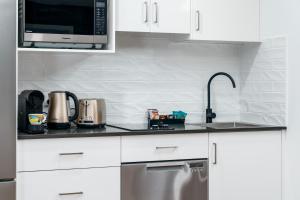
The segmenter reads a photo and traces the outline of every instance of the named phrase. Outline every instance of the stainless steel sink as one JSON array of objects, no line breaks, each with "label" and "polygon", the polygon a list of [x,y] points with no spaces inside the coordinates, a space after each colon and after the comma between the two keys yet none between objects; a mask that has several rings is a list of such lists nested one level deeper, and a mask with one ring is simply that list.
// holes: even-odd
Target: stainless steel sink
[{"label": "stainless steel sink", "polygon": [[226,129],[243,128],[257,128],[262,127],[262,125],[246,123],[238,122],[217,122],[215,123],[210,123],[212,124],[208,123],[202,124],[203,128],[204,127],[215,129]]}]

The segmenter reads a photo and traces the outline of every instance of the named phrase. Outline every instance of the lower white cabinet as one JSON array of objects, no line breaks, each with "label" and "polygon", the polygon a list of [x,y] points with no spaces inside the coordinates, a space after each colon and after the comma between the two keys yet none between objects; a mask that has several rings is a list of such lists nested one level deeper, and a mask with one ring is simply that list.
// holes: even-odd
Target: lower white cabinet
[{"label": "lower white cabinet", "polygon": [[209,192],[210,200],[281,200],[282,192],[281,183],[282,185],[282,158],[281,131],[268,131],[264,132],[218,133],[209,133],[210,153],[209,182]]},{"label": "lower white cabinet", "polygon": [[[131,136],[126,136],[111,138],[84,139],[80,141],[74,139],[50,140],[44,140],[44,145],[33,145],[40,140],[31,141],[19,148],[18,163],[22,162],[23,169],[36,171],[19,171],[17,175],[17,200],[120,200],[120,156],[122,162],[140,162],[170,160],[177,160],[209,158],[209,200],[282,200],[283,159],[282,154],[282,131],[261,131],[257,132],[239,132],[186,134]],[[84,152],[84,155],[67,155],[65,168],[56,168],[58,162],[53,158],[62,150],[67,153],[78,152]],[[58,142],[65,144],[64,148],[57,149]],[[34,163],[43,163],[34,168]],[[115,163],[116,166],[110,165]]]},{"label": "lower white cabinet", "polygon": [[195,134],[180,134],[158,135],[129,136],[125,136],[121,138],[121,162],[144,162],[151,161],[174,160],[197,159],[204,158],[208,158],[208,133],[197,133]]},{"label": "lower white cabinet", "polygon": [[106,167],[111,166],[116,167],[120,166],[120,137],[100,137],[96,138],[92,137],[82,138],[69,138],[47,139],[25,140],[18,140],[18,155],[17,170],[18,172],[25,171],[36,171],[47,170],[68,169],[77,168]]},{"label": "lower white cabinet", "polygon": [[120,200],[120,167],[111,167],[107,168],[76,169],[68,170],[46,171],[32,172],[22,172],[17,174],[17,200]]}]

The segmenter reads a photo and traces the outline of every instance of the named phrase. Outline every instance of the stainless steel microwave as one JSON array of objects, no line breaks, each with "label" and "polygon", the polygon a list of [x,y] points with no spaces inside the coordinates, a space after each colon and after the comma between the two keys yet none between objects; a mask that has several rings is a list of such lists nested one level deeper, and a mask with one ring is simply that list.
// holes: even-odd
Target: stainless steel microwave
[{"label": "stainless steel microwave", "polygon": [[19,5],[19,25],[20,41],[21,45],[39,43],[58,43],[87,44],[106,44],[108,40],[107,35],[107,30],[108,0],[20,0]]}]

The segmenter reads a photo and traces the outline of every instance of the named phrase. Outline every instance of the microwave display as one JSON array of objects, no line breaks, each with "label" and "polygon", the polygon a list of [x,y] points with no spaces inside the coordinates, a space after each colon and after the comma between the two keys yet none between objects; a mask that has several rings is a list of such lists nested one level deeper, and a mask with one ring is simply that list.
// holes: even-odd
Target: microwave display
[{"label": "microwave display", "polygon": [[[101,21],[98,15],[95,16],[98,8],[106,8],[106,1],[84,0],[25,0],[25,33],[36,33],[59,34],[86,35],[94,35],[98,33],[97,35],[102,34],[107,34],[104,25]],[[106,15],[106,13],[98,11],[97,15],[98,14]],[[95,30],[101,26],[102,30],[100,31]]]},{"label": "microwave display", "polygon": [[99,8],[105,8],[105,3],[103,2],[96,2],[96,7]]}]

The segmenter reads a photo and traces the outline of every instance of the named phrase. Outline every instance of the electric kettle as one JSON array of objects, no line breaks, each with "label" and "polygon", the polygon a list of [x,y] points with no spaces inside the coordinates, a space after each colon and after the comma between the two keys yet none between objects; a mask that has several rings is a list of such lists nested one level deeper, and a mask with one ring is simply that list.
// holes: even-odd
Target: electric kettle
[{"label": "electric kettle", "polygon": [[[71,122],[75,121],[78,117],[79,111],[79,103],[77,98],[76,95],[70,92],[66,91],[54,91],[48,94],[50,99],[49,100],[48,117],[47,124],[49,129],[67,129],[71,127]],[[69,99],[72,98],[74,102],[75,107],[75,111],[73,115],[74,116],[70,116],[70,104]]]}]

